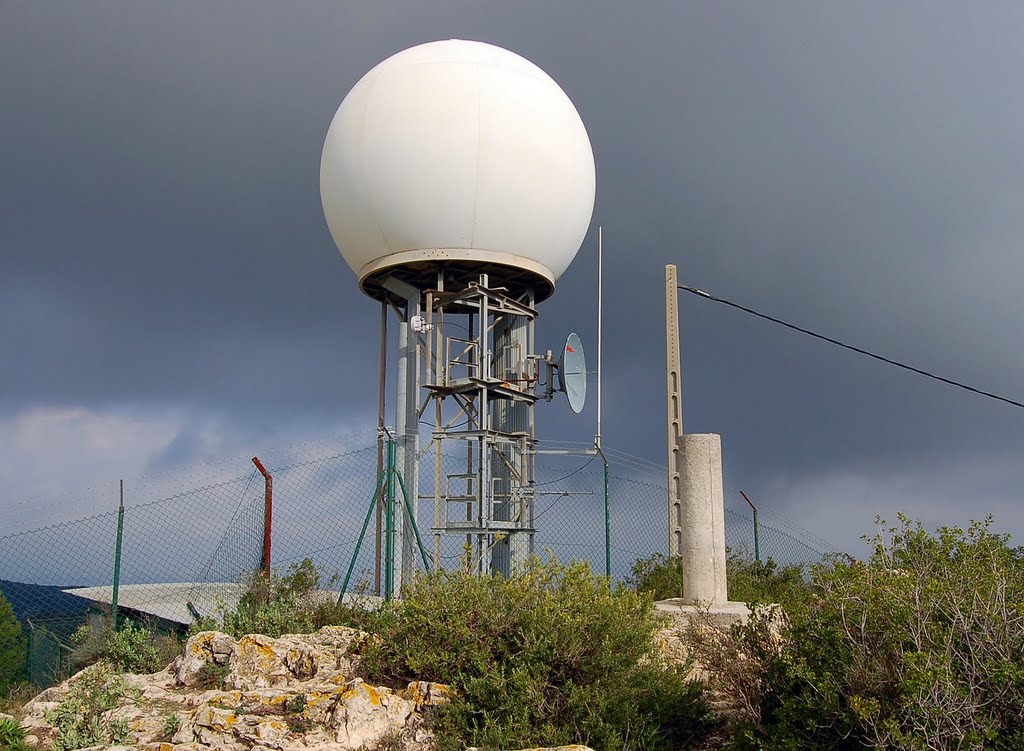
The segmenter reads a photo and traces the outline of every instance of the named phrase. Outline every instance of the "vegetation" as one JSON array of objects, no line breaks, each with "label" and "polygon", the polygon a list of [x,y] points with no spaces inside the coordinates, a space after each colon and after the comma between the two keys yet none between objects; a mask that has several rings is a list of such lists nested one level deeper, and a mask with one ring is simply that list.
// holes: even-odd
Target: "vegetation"
[{"label": "vegetation", "polygon": [[26,649],[26,639],[21,626],[14,614],[12,606],[4,596],[0,593],[0,695],[7,694],[10,690],[23,681],[25,677]]},{"label": "vegetation", "polygon": [[0,695],[0,714],[7,714],[15,716],[20,716],[24,705],[38,693],[38,689],[30,684],[24,682],[15,685],[9,689],[6,693]]},{"label": "vegetation", "polygon": [[722,639],[708,639],[698,631],[691,634],[691,646],[728,692],[739,699],[746,710],[734,743],[737,748],[776,749],[1011,749],[1024,747],[1024,561],[1019,549],[1010,548],[1008,537],[991,532],[991,519],[968,528],[942,527],[933,535],[901,515],[898,524],[869,539],[875,551],[865,563],[837,559],[813,568],[810,579],[810,596],[792,606],[784,617],[761,609],[746,627],[737,627]]},{"label": "vegetation", "polygon": [[[869,540],[874,552],[864,563],[837,556],[805,569],[729,556],[730,597],[754,604],[750,622],[723,633],[699,618],[687,636],[687,647],[741,710],[730,728],[733,749],[992,749],[1000,751],[1024,747],[1024,552],[991,530],[991,521],[930,532],[904,517]],[[253,579],[236,612],[224,616],[232,633],[306,631],[330,624],[358,625],[381,636],[365,645],[361,663],[368,680],[400,687],[412,679],[452,684],[452,701],[428,711],[440,750],[585,744],[602,749],[669,749],[698,742],[710,725],[705,686],[686,679],[688,666],[669,666],[655,648],[654,634],[663,626],[651,608],[652,600],[680,594],[682,571],[679,560],[656,556],[636,562],[632,590],[592,575],[585,564],[533,563],[511,578],[478,577],[463,571],[441,571],[419,577],[398,600],[375,612],[340,608],[318,596],[319,576],[307,560],[282,577]]]},{"label": "vegetation", "polygon": [[650,597],[592,575],[587,565],[533,561],[524,572],[508,578],[480,577],[461,571],[443,571],[419,577],[399,600],[382,608],[374,626],[382,638],[364,653],[364,666],[372,680],[402,685],[412,679],[449,683],[456,689],[453,701],[436,709],[431,719],[442,749],[554,746],[581,743],[603,749],[648,748],[680,748],[702,735],[708,726],[709,710],[703,685],[686,679],[686,666],[669,666],[656,649],[654,635],[663,625],[654,613]]},{"label": "vegetation", "polygon": [[370,617],[365,608],[338,603],[321,591],[321,576],[310,559],[291,565],[284,576],[275,570],[269,578],[261,572],[253,572],[245,582],[245,589],[235,610],[222,610],[219,619],[203,618],[192,627],[192,632],[216,628],[235,637],[258,632],[276,638],[285,633],[310,633],[326,625],[357,625],[368,622]]},{"label": "vegetation", "polygon": [[52,744],[52,751],[67,751],[98,745],[117,745],[126,741],[129,734],[128,722],[107,718],[104,713],[121,705],[121,700],[132,695],[132,688],[105,663],[100,663],[85,670],[71,683],[67,697],[53,710],[46,714],[46,719],[58,732]]},{"label": "vegetation", "polygon": [[[759,562],[731,551],[727,561],[727,585],[730,600],[751,603],[794,605],[807,597],[809,592],[806,582],[804,568],[800,566],[789,566],[779,567],[773,559]],[[639,591],[649,593],[656,600],[682,597],[683,584],[683,566],[681,557],[669,557],[659,553],[637,561],[632,567],[631,584]]]},{"label": "vegetation", "polygon": [[176,713],[172,713],[166,717],[163,728],[163,734],[166,740],[170,741],[180,728],[180,716]]},{"label": "vegetation", "polygon": [[202,666],[198,672],[196,686],[200,688],[204,688],[208,689],[215,688],[219,689],[223,688],[224,682],[230,671],[230,666],[227,662],[220,664],[213,662],[207,662]]},{"label": "vegetation", "polygon": [[176,636],[158,634],[143,625],[130,620],[123,621],[119,629],[115,630],[110,619],[99,630],[83,624],[71,637],[76,647],[70,658],[74,670],[105,660],[119,671],[146,674],[156,672],[164,668],[180,652],[180,642]]},{"label": "vegetation", "polygon": [[8,717],[0,717],[0,748],[4,751],[29,751],[30,748],[26,741],[26,732],[20,724],[18,720]]}]

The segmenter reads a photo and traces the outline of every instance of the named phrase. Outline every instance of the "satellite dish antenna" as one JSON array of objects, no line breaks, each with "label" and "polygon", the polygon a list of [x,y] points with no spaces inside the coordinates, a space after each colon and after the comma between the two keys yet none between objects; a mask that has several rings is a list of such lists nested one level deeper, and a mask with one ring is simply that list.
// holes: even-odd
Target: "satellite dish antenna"
[{"label": "satellite dish antenna", "polygon": [[566,341],[559,359],[558,368],[559,390],[566,394],[570,407],[574,413],[578,414],[582,412],[586,398],[587,376],[585,355],[582,343],[577,333],[570,333]]}]

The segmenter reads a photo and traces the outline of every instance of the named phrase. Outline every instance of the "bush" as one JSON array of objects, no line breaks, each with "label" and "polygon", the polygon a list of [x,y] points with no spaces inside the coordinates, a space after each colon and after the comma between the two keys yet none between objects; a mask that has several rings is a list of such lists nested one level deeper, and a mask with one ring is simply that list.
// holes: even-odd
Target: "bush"
[{"label": "bush", "polygon": [[26,736],[26,732],[17,720],[7,717],[0,717],[0,748],[4,751],[29,751],[30,748],[25,740]]},{"label": "bush", "polygon": [[143,625],[126,619],[118,630],[113,630],[112,621],[107,621],[99,630],[85,624],[72,635],[72,641],[76,646],[71,656],[72,665],[78,669],[105,659],[119,671],[146,674],[160,671],[178,654],[180,647],[178,638],[171,635],[160,635]]},{"label": "bush", "polygon": [[758,562],[734,553],[729,556],[727,563],[728,592],[730,600],[755,604],[781,604],[784,608],[796,606],[807,598],[810,592],[805,575],[805,568],[797,565],[779,567],[773,559]]},{"label": "bush", "polygon": [[382,639],[365,653],[363,665],[372,680],[399,685],[414,679],[449,683],[456,689],[453,701],[434,710],[431,720],[442,749],[531,747],[580,743],[603,749],[683,747],[705,731],[710,713],[702,684],[686,680],[687,666],[671,666],[658,654],[653,637],[662,626],[649,597],[593,576],[586,565],[533,562],[521,573],[509,578],[480,577],[461,571],[436,572],[417,579],[400,600],[388,604],[378,613],[376,628]]},{"label": "bush", "polygon": [[659,600],[682,597],[683,583],[683,573],[682,558],[677,556],[670,557],[660,553],[656,553],[647,558],[638,559],[631,567],[631,577],[629,582],[637,591],[650,594],[654,600]]},{"label": "bush", "polygon": [[780,631],[767,627],[764,618],[755,618],[747,627],[734,629],[725,640],[694,640],[698,660],[726,664],[723,674],[750,701],[737,745],[763,749],[930,748],[1015,749],[1024,745],[1024,565],[1020,552],[1009,547],[1009,538],[990,531],[991,520],[962,529],[946,526],[933,535],[901,515],[898,525],[871,539],[875,551],[866,563],[837,560],[814,568],[811,577],[812,596],[790,611]]},{"label": "bush", "polygon": [[275,570],[268,579],[262,572],[254,572],[244,581],[245,589],[235,610],[222,610],[219,620],[210,618],[202,619],[192,627],[192,632],[216,628],[235,637],[255,633],[278,637],[285,633],[311,633],[326,625],[347,625],[356,626],[366,623],[370,616],[364,608],[336,603],[335,598],[320,590],[321,577],[311,560],[305,559],[299,563],[292,564],[284,576]]},{"label": "bush", "polygon": [[5,694],[25,679],[26,649],[26,640],[21,626],[14,614],[12,606],[0,592],[0,694]]},{"label": "bush", "polygon": [[104,717],[105,713],[121,704],[121,700],[133,693],[122,677],[115,674],[109,665],[100,663],[85,670],[71,683],[67,697],[53,710],[46,713],[46,720],[57,730],[57,736],[52,742],[52,751],[67,751],[98,745],[119,745],[127,740],[129,733],[128,723],[122,720],[114,720]]},{"label": "bush", "polygon": [[[764,562],[757,562],[735,552],[730,552],[727,561],[727,585],[729,600],[750,603],[776,603],[788,606],[803,600],[808,593],[803,567],[793,565],[780,568],[772,558]],[[637,560],[632,566],[630,583],[639,591],[649,593],[657,600],[682,597],[683,583],[682,557],[669,557],[658,553],[646,558]]]},{"label": "bush", "polygon": [[172,713],[166,717],[163,728],[163,735],[166,741],[170,741],[178,731],[180,727],[180,716],[176,713]]}]

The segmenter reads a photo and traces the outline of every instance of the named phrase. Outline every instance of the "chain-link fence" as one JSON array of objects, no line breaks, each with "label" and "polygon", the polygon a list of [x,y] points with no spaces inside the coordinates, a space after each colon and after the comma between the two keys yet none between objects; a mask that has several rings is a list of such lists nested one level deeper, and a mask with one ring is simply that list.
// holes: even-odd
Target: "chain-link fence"
[{"label": "chain-link fence", "polygon": [[[11,607],[0,613],[0,687],[25,679],[36,685],[48,685],[69,672],[74,632],[85,624],[98,626],[116,616],[140,620],[157,629],[182,631],[197,618],[237,604],[245,576],[267,565],[267,555],[279,571],[309,558],[323,575],[320,587],[339,593],[347,577],[349,590],[380,591],[386,566],[386,517],[378,515],[375,500],[383,496],[377,443],[368,440],[349,450],[291,454],[264,461],[272,477],[272,500],[262,474],[239,463],[237,476],[176,491],[173,477],[154,488],[127,491],[121,519],[117,511],[0,537],[0,592]],[[569,450],[566,454],[537,456],[531,513],[533,551],[566,560],[587,560],[594,571],[627,581],[637,560],[668,551],[667,506],[663,468],[628,455],[606,449],[603,456]],[[435,487],[434,476],[465,478],[465,456],[439,456],[428,450],[419,459],[419,500],[414,518],[421,545],[415,545],[412,563],[417,567],[477,565],[503,543],[501,536],[440,532],[440,528],[463,512],[461,504],[439,501],[452,487]],[[754,517],[742,508],[726,507],[726,545],[740,553],[785,564],[814,562],[830,551],[827,544],[779,518],[755,531]]]}]

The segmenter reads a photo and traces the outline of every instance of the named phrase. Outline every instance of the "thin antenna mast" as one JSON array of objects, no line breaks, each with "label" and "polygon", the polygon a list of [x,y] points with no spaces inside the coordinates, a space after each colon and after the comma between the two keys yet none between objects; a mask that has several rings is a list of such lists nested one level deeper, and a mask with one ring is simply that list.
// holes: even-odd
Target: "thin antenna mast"
[{"label": "thin antenna mast", "polygon": [[602,339],[603,317],[602,305],[603,283],[603,228],[599,224],[598,231],[598,266],[597,343],[597,401],[595,447],[601,449],[602,387]]}]

